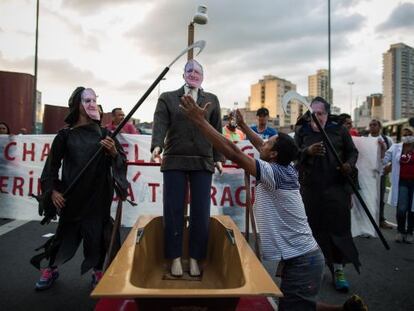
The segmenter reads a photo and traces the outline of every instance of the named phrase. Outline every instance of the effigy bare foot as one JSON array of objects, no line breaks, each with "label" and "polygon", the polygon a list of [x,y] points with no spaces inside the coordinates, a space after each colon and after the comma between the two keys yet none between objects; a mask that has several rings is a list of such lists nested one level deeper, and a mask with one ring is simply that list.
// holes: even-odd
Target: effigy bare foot
[{"label": "effigy bare foot", "polygon": [[194,277],[196,276],[200,276],[200,271],[198,263],[196,259],[190,258],[190,275]]},{"label": "effigy bare foot", "polygon": [[183,270],[181,261],[181,257],[176,257],[178,258],[173,259],[171,266],[171,275],[177,277],[181,277],[183,274]]}]

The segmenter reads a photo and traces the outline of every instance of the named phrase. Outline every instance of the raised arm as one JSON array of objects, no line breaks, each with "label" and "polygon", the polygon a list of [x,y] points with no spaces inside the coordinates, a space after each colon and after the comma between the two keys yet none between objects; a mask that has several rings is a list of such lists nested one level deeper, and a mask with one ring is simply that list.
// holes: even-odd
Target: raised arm
[{"label": "raised arm", "polygon": [[220,134],[205,118],[205,113],[209,105],[209,103],[203,108],[199,107],[194,101],[192,97],[184,95],[181,99],[181,106],[190,121],[195,123],[200,131],[205,135],[206,139],[210,141],[214,148],[224,155],[228,159],[236,163],[251,175],[256,176],[256,165],[255,160],[244,153],[233,143]]},{"label": "raised arm", "polygon": [[246,134],[247,138],[253,145],[257,150],[260,150],[264,143],[263,139],[252,130],[244,121],[244,119],[239,110],[236,110],[236,113],[237,123],[240,129]]}]

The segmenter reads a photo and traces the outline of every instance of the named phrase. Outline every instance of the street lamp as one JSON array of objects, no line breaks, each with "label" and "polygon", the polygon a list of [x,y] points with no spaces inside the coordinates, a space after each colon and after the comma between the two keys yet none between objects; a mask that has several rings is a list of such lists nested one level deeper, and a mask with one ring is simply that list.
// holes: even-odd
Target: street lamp
[{"label": "street lamp", "polygon": [[[192,45],[194,42],[194,23],[202,25],[207,24],[208,20],[207,11],[207,7],[204,5],[199,5],[197,9],[197,11],[193,18],[193,20],[188,26],[188,46]],[[187,58],[188,60],[193,59],[193,49],[188,50]]]},{"label": "street lamp", "polygon": [[352,119],[352,87],[354,84],[354,82],[352,81],[350,82],[348,82],[348,84],[350,87],[350,113]]}]

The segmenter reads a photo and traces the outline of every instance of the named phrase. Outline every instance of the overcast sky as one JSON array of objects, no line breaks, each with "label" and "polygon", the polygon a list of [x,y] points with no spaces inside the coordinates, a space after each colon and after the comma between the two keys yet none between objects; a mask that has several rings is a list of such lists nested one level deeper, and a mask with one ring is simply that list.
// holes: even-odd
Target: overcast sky
[{"label": "overcast sky", "polygon": [[[208,25],[195,25],[195,38],[207,40],[206,49],[196,58],[203,64],[205,72],[204,89],[217,94],[223,107],[232,107],[236,101],[242,108],[249,97],[250,85],[269,73],[296,83],[298,92],[304,95],[308,93],[308,76],[314,74],[317,69],[328,68],[327,0],[237,0],[201,0],[40,0],[39,39],[38,88],[42,93],[42,104],[66,105],[69,96],[76,86],[81,85],[94,88],[105,111],[121,106],[125,112],[129,111],[161,71],[185,48],[187,41],[187,27],[199,4],[207,4],[209,20]],[[332,60],[332,85],[334,92],[334,104],[346,112],[350,111],[351,91],[348,82],[354,81],[352,101],[353,105],[361,104],[368,94],[382,92],[382,54],[388,50],[390,44],[402,42],[414,47],[414,0],[331,0]],[[0,70],[34,73],[35,20],[35,0],[0,0]],[[160,92],[177,89],[183,84],[182,73],[186,58],[182,57],[171,69],[160,86]],[[157,88],[133,116],[145,121],[151,121],[158,96]]]}]

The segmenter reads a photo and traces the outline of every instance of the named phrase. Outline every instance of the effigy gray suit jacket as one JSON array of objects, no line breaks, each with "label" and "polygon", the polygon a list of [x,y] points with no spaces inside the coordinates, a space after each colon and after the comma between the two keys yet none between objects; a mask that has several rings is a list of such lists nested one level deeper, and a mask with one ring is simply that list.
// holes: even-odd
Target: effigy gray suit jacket
[{"label": "effigy gray suit jacket", "polygon": [[[180,107],[180,100],[184,93],[184,86],[177,90],[163,93],[159,98],[154,115],[153,132],[151,146],[151,153],[156,146],[160,146],[163,151],[163,159],[161,167],[161,171],[172,170],[182,170],[186,171],[201,170],[207,170],[214,173],[214,162],[223,160],[222,155],[215,151],[210,143],[199,130],[195,124],[191,122]],[[217,96],[211,93],[206,92],[201,89],[198,92],[197,104],[203,108],[207,103],[211,103],[207,109],[206,118],[213,127],[221,134],[222,128],[220,106]]]}]

